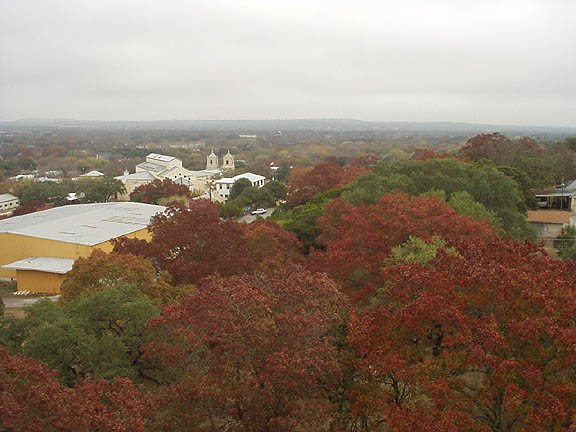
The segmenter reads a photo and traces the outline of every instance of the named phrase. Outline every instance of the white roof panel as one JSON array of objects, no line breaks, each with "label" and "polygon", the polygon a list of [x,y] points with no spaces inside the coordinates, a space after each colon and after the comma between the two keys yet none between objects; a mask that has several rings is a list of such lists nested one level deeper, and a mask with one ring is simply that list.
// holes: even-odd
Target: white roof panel
[{"label": "white roof panel", "polygon": [[214,183],[221,184],[232,184],[236,181],[232,178],[222,178],[218,180]]},{"label": "white roof panel", "polygon": [[89,172],[80,176],[81,177],[98,177],[103,176],[105,175],[101,172],[94,170],[93,170]]},{"label": "white roof panel", "polygon": [[247,179],[253,183],[259,181],[267,179],[263,176],[251,173],[245,173],[233,177],[231,178],[222,178],[216,181],[215,183],[229,184],[233,184],[234,183],[238,180],[243,178]]},{"label": "white roof panel", "polygon": [[243,178],[249,179],[252,182],[260,181],[261,180],[265,180],[265,177],[263,176],[251,173],[245,173],[233,177],[234,182],[235,181],[240,179]]},{"label": "white roof panel", "polygon": [[126,175],[118,176],[114,178],[120,180],[122,181],[129,180],[155,180],[156,178],[154,175],[147,171],[143,171],[145,172],[138,172]]},{"label": "white roof panel", "polygon": [[174,158],[176,157],[164,155],[152,153],[145,158],[147,158],[165,162],[169,162],[177,158]]},{"label": "white roof panel", "polygon": [[217,169],[215,170],[205,170],[191,171],[191,172],[194,176],[198,178],[203,177],[211,177],[217,175],[221,173],[221,169]]},{"label": "white roof panel", "polygon": [[0,202],[6,202],[15,200],[19,199],[17,197],[11,194],[0,194]]},{"label": "white roof panel", "polygon": [[92,246],[139,230],[147,227],[152,216],[165,210],[164,206],[130,202],[114,203],[80,204],[58,207],[42,211],[0,220],[0,233],[9,233],[58,241]]},{"label": "white roof panel", "polygon": [[31,257],[21,260],[3,266],[1,267],[7,269],[22,270],[41,271],[50,273],[65,274],[72,270],[74,262],[74,259],[69,259],[50,257]]}]

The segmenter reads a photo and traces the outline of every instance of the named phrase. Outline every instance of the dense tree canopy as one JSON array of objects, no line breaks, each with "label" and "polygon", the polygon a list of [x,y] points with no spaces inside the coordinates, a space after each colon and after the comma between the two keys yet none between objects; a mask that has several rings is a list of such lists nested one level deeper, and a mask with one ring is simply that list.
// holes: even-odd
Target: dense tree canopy
[{"label": "dense tree canopy", "polygon": [[459,215],[439,198],[426,196],[412,197],[405,193],[398,193],[381,196],[376,204],[355,206],[339,198],[328,204],[318,224],[322,231],[320,240],[325,246],[325,251],[316,251],[311,254],[309,265],[315,270],[327,272],[332,278],[340,283],[346,293],[356,300],[363,300],[368,295],[372,294],[386,282],[381,276],[380,270],[388,258],[393,247],[403,244],[412,236],[428,241],[438,237],[460,253],[466,253],[468,243],[482,244],[497,237],[496,231],[489,227],[485,221],[474,221],[466,216]]},{"label": "dense tree canopy", "polygon": [[381,163],[374,170],[374,174],[361,177],[346,187],[341,197],[353,203],[375,203],[381,194],[399,190],[415,195],[424,194],[431,190],[444,190],[447,200],[456,192],[464,191],[468,192],[476,202],[481,203],[486,209],[494,212],[500,220],[503,228],[507,233],[515,238],[533,235],[525,220],[526,204],[516,182],[492,166],[464,163],[454,159],[433,159],[425,161],[408,161],[392,163]]},{"label": "dense tree canopy", "polygon": [[125,191],[125,187],[121,181],[116,179],[112,176],[107,175],[101,178],[91,179],[79,179],[76,186],[77,193],[82,195],[81,202],[84,203],[107,202],[117,198],[117,195]]},{"label": "dense tree canopy", "polygon": [[150,230],[153,239],[149,242],[143,240],[122,238],[115,243],[115,252],[140,255],[150,259],[159,271],[167,271],[177,283],[196,283],[204,277],[217,273],[227,276],[249,272],[254,268],[254,262],[251,258],[243,226],[236,223],[221,220],[216,206],[208,200],[200,199],[192,201],[189,208],[176,204],[170,205],[166,213],[154,216]]},{"label": "dense tree canopy", "polygon": [[155,303],[136,288],[129,285],[120,285],[83,296],[76,300],[61,305],[46,301],[39,302],[28,307],[26,317],[22,320],[7,318],[0,322],[0,339],[3,344],[43,362],[60,372],[59,377],[65,384],[71,384],[89,376],[107,379],[118,377],[128,377],[134,379],[145,378],[147,365],[141,362],[140,348],[146,340],[146,321],[159,312]]},{"label": "dense tree canopy", "polygon": [[342,314],[346,302],[334,283],[325,276],[308,273],[303,268],[288,266],[276,272],[227,279],[212,277],[185,298],[181,306],[167,307],[153,325],[157,331],[165,334],[166,342],[152,343],[148,346],[148,355],[162,361],[167,371],[164,378],[168,384],[157,395],[154,403],[158,430],[185,431],[193,424],[200,430],[214,430],[286,431],[301,430],[330,431],[337,422],[337,398],[343,375],[335,338],[329,334],[342,324]]},{"label": "dense tree canopy", "polygon": [[387,422],[393,431],[418,430],[424,425],[433,431],[570,431],[574,424],[576,408],[573,397],[576,390],[576,376],[572,364],[575,355],[576,323],[574,319],[576,275],[574,263],[563,263],[541,255],[533,246],[496,238],[481,246],[471,242],[466,254],[439,253],[425,264],[408,262],[382,269],[382,278],[386,280],[371,307],[355,312],[349,327],[349,343],[356,353],[353,363],[358,376],[350,391],[354,411],[376,430],[378,422]]},{"label": "dense tree canopy", "polygon": [[341,182],[345,172],[342,167],[333,163],[320,163],[312,169],[308,171],[301,171],[294,169],[291,174],[288,186],[288,203],[293,206],[303,204],[309,200],[318,193],[337,187]]},{"label": "dense tree canopy", "polygon": [[1,408],[0,427],[4,430],[30,432],[36,431],[85,432],[101,431],[105,432],[144,431],[144,416],[147,406],[139,390],[127,379],[117,378],[112,381],[99,380],[88,378],[73,388],[64,387],[58,382],[56,373],[48,369],[45,364],[23,356],[10,354],[7,348],[0,346],[0,404]]},{"label": "dense tree canopy", "polygon": [[526,173],[530,178],[532,183],[532,187],[545,187],[553,185],[555,180],[555,172],[553,161],[533,139],[525,137],[518,139],[511,139],[498,133],[491,134],[481,134],[468,139],[466,145],[461,148],[460,153],[465,158],[474,161],[478,161],[482,159],[488,159],[493,161],[496,165],[505,166],[511,166],[519,169]]},{"label": "dense tree canopy", "polygon": [[[379,162],[371,155],[354,159],[318,150],[319,166],[302,157],[308,168],[294,167],[289,190],[294,201],[280,205],[271,218],[246,224],[221,219],[232,202],[243,212],[265,195],[273,202],[283,199],[286,189],[276,181],[258,189],[246,184],[234,199],[219,208],[205,199],[174,203],[149,226],[151,241],[118,238],[113,254],[99,251],[77,260],[62,288],[62,298],[56,303],[41,301],[25,309],[25,318],[0,318],[0,429],[30,431],[177,431],[476,432],[572,432],[576,431],[576,264],[573,258],[574,230],[568,226],[556,242],[561,259],[555,258],[525,237],[531,235],[524,217],[536,178],[534,160],[522,161],[519,148],[531,157],[543,151],[532,142],[493,135],[471,140],[468,149],[480,152],[473,163],[416,150],[414,160]],[[569,140],[545,148],[548,155],[572,151]],[[263,158],[260,164],[266,169],[271,162]]]},{"label": "dense tree canopy", "polygon": [[68,273],[66,279],[61,287],[62,301],[68,301],[76,299],[85,294],[100,291],[121,284],[126,284],[134,286],[151,298],[158,299],[164,302],[174,301],[181,295],[182,291],[171,284],[171,279],[166,272],[158,272],[149,260],[143,257],[129,254],[112,253],[108,254],[97,249],[92,252],[91,257],[85,258],[81,257],[76,260],[72,271]]}]

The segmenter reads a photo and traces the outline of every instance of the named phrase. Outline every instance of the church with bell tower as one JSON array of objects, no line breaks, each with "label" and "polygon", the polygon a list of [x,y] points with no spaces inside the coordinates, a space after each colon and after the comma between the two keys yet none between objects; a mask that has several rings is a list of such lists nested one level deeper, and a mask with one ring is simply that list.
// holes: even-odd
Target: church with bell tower
[{"label": "church with bell tower", "polygon": [[219,160],[218,156],[214,153],[214,149],[207,157],[206,168],[207,171],[218,170],[226,171],[227,170],[231,170],[235,169],[235,162],[234,157],[228,149],[227,153],[223,157],[221,167],[219,164]]},{"label": "church with bell tower", "polygon": [[207,157],[206,170],[215,170],[219,169],[218,158],[218,156],[214,153],[213,148],[211,152]]}]

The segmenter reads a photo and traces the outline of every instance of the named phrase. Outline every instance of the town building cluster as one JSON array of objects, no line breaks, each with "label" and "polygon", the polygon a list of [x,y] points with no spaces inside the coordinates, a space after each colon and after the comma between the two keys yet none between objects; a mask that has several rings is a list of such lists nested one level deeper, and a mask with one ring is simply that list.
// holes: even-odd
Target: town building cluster
[{"label": "town building cluster", "polygon": [[264,185],[266,178],[257,174],[247,173],[228,178],[220,178],[227,172],[235,169],[235,158],[229,151],[223,156],[221,165],[217,155],[212,151],[207,157],[205,169],[196,171],[188,170],[182,166],[182,161],[172,156],[152,153],[147,156],[145,161],[137,165],[134,173],[125,172],[122,176],[114,177],[124,183],[125,193],[118,198],[127,200],[132,192],[138,187],[149,183],[155,180],[169,179],[178,184],[186,186],[194,195],[206,197],[218,202],[223,202],[227,200],[231,186],[240,178],[248,178],[254,187],[260,187]]}]

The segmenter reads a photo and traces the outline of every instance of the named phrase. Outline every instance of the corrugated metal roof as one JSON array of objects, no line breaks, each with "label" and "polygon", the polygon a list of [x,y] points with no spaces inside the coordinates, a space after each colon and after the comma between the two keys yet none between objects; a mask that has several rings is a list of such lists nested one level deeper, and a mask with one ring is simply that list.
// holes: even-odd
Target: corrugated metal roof
[{"label": "corrugated metal roof", "polygon": [[1,266],[5,269],[22,270],[49,272],[50,273],[65,274],[72,270],[74,262],[74,259],[68,259],[52,257],[31,257]]},{"label": "corrugated metal roof", "polygon": [[148,226],[152,216],[165,210],[165,207],[142,203],[124,202],[112,203],[82,204],[58,207],[42,211],[0,220],[0,233],[9,233],[58,241],[92,246],[139,230]]}]

